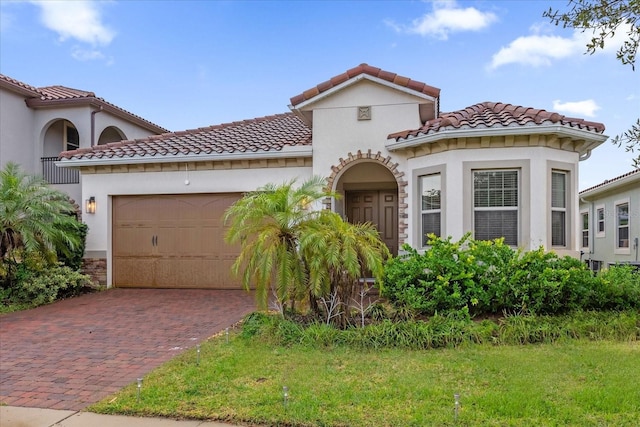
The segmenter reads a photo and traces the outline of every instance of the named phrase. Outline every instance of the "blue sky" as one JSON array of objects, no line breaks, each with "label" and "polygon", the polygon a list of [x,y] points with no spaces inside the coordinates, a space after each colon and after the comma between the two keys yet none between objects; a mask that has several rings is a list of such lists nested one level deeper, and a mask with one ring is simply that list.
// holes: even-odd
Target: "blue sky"
[{"label": "blue sky", "polygon": [[[594,55],[584,55],[588,35],[551,25],[541,14],[550,7],[565,9],[566,0],[506,1],[279,1],[22,1],[0,0],[0,72],[34,86],[62,85],[94,92],[100,97],[170,130],[184,130],[289,111],[289,98],[363,62],[441,88],[441,111],[457,110],[486,100],[539,108],[606,124],[606,135],[613,136],[627,130],[640,115],[640,72],[622,64],[614,57],[620,41],[611,39],[605,50]],[[605,141],[580,168],[581,190],[632,170],[633,155]]]}]

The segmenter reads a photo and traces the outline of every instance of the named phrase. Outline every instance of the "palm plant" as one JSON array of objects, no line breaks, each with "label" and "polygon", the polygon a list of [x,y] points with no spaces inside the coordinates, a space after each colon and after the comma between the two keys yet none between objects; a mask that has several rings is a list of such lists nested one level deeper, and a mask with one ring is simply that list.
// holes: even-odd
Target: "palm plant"
[{"label": "palm plant", "polygon": [[[339,301],[346,309],[356,295],[359,282],[366,277],[373,277],[377,283],[381,283],[384,270],[383,264],[384,260],[390,257],[390,252],[379,236],[379,232],[373,224],[369,223],[352,224],[345,221],[336,213],[326,211],[322,211],[315,221],[304,223],[300,241],[300,249],[308,269],[309,277],[309,288],[312,294],[318,297],[325,297],[329,295],[336,295]],[[342,326],[346,326],[347,319],[349,314],[345,308],[342,312],[339,320]]]},{"label": "palm plant", "polygon": [[240,243],[241,251],[232,268],[235,274],[241,274],[243,286],[248,289],[255,285],[257,302],[261,308],[266,309],[272,285],[280,304],[289,300],[293,309],[296,301],[305,297],[306,269],[298,249],[298,245],[302,225],[316,217],[318,212],[311,209],[312,204],[328,196],[327,192],[323,191],[325,180],[320,177],[312,177],[298,186],[295,179],[280,185],[268,184],[253,192],[247,194],[225,211],[224,220],[229,226],[225,239],[229,243]]},{"label": "palm plant", "polygon": [[[9,162],[0,173],[0,262],[8,265],[7,270],[18,262],[18,254],[35,255],[51,263],[56,261],[58,253],[70,254],[81,242],[76,231],[81,225],[74,216],[75,209],[65,194],[52,188],[41,178],[23,173],[17,164]],[[10,280],[12,275],[8,274]]]}]

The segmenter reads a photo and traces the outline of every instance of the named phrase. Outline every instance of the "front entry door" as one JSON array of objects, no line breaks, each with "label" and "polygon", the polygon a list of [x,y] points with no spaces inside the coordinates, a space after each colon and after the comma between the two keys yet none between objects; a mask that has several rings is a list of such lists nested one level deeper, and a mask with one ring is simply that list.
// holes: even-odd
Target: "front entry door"
[{"label": "front entry door", "polygon": [[370,190],[366,191],[350,191],[346,193],[346,204],[347,220],[352,223],[356,223],[371,222],[376,226],[382,239],[393,255],[397,255],[398,249],[398,214],[397,191],[387,190]]}]

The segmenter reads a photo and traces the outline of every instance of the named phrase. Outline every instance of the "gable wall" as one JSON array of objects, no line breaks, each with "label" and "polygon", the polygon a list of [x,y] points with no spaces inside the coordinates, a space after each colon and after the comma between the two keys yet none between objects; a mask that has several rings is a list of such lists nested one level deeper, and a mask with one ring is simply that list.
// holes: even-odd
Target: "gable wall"
[{"label": "gable wall", "polygon": [[[366,152],[370,150],[374,153],[381,152],[384,157],[391,156],[396,163],[404,164],[404,155],[390,153],[386,150],[387,136],[399,129],[412,129],[420,126],[419,103],[426,100],[401,92],[395,91],[387,87],[363,80],[307,107],[313,110],[313,149],[314,155],[313,166],[315,174],[327,177],[331,174],[332,168],[340,163],[340,158],[347,158],[350,152],[355,155],[358,151]],[[358,106],[371,106],[371,120],[358,120]]]},{"label": "gable wall", "polygon": [[39,161],[36,163],[34,128],[34,112],[26,106],[24,97],[6,89],[0,87],[0,168],[3,168],[5,164],[11,161],[20,164],[23,170],[28,173],[39,173]]}]

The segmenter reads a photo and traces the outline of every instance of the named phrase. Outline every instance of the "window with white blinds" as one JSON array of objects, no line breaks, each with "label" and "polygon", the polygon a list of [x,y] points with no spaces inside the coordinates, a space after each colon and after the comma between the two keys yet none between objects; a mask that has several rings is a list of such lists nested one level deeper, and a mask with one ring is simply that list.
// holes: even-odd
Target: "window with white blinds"
[{"label": "window with white blinds", "polygon": [[552,171],[551,190],[551,214],[552,236],[552,246],[566,246],[567,240],[567,189],[566,185],[567,181],[567,176],[566,172]]},{"label": "window with white blinds", "polygon": [[439,173],[422,176],[420,178],[421,210],[422,222],[422,247],[427,246],[428,239],[427,235],[432,233],[439,237],[441,236],[441,175]]},{"label": "window with white blinds", "polygon": [[474,216],[474,238],[478,240],[491,240],[502,237],[507,245],[518,246],[519,190],[519,178],[517,170],[482,170],[473,172],[474,190],[473,196]]}]

